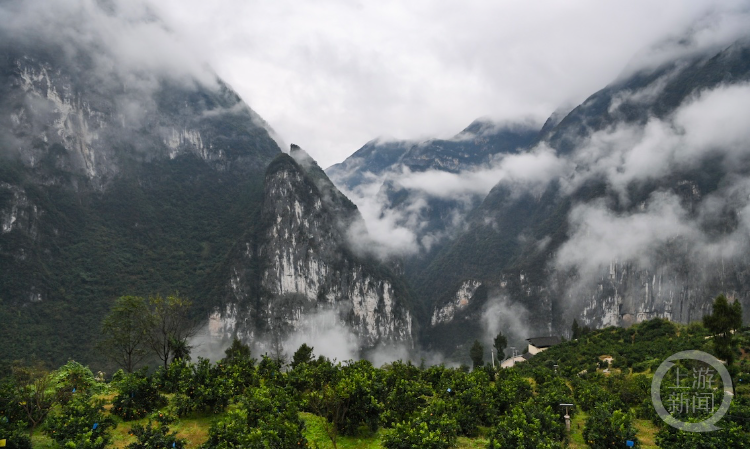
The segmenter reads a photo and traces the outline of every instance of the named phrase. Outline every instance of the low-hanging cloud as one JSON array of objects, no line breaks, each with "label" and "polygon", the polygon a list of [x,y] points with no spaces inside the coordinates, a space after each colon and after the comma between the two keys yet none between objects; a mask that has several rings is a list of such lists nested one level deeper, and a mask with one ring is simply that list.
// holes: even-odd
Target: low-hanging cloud
[{"label": "low-hanging cloud", "polygon": [[[541,192],[549,181],[558,177],[564,172],[568,163],[564,159],[558,158],[550,148],[541,145],[530,152],[497,155],[486,164],[475,169],[454,173],[438,170],[413,172],[404,166],[376,177],[370,173],[365,175],[366,181],[352,189],[339,186],[349,198],[357,204],[366,224],[366,234],[360,222],[349,231],[350,242],[356,247],[364,247],[384,259],[393,256],[412,256],[431,249],[433,245],[463,230],[467,213],[480,202],[494,186],[501,184],[509,187],[516,192]],[[452,201],[453,206],[448,214],[441,218],[445,227],[437,230],[423,231],[428,222],[426,215],[433,199]],[[385,183],[408,192],[407,200],[393,208],[388,197],[382,190]]]},{"label": "low-hanging cloud", "polygon": [[651,258],[657,242],[663,242],[680,237],[695,239],[700,235],[687,217],[687,213],[680,204],[680,199],[673,194],[664,192],[659,192],[651,196],[651,200],[636,212],[619,214],[609,209],[604,199],[576,206],[568,216],[572,228],[571,237],[557,253],[557,263],[562,266],[573,266],[586,273],[596,272],[600,267],[608,264],[613,260],[634,260],[645,266]]},{"label": "low-hanging cloud", "polygon": [[593,175],[604,175],[613,187],[623,192],[630,183],[656,179],[672,171],[693,169],[700,165],[706,156],[720,154],[728,157],[726,167],[730,172],[734,164],[747,157],[750,128],[746,125],[749,113],[747,106],[750,102],[750,83],[717,87],[712,90],[700,92],[690,99],[673,114],[664,120],[652,117],[645,126],[627,124],[595,133],[575,154],[574,161],[580,169],[576,174],[576,180],[581,182]]},{"label": "low-hanging cloud", "polygon": [[483,311],[481,323],[483,332],[483,341],[489,348],[493,348],[494,342],[494,338],[501,332],[507,339],[508,343],[508,347],[516,347],[521,354],[521,349],[525,344],[525,339],[530,337],[529,312],[524,306],[518,303],[512,303],[507,296],[496,296],[488,299]]},{"label": "low-hanging cloud", "polygon": [[10,0],[0,4],[0,18],[4,26],[0,34],[7,42],[35,46],[41,44],[49,48],[61,47],[63,56],[72,60],[91,60],[93,72],[100,82],[109,84],[115,82],[127,89],[155,89],[161,79],[167,79],[216,87],[216,76],[208,66],[157,16],[148,2],[139,0],[132,1],[114,0]]},{"label": "low-hanging cloud", "polygon": [[466,195],[479,195],[483,197],[498,183],[511,184],[527,190],[534,188],[561,174],[565,162],[558,158],[552,149],[541,146],[531,152],[506,155],[498,155],[488,166],[479,168],[475,170],[467,170],[457,173],[435,170],[414,173],[405,168],[397,178],[400,185],[410,190],[422,192],[426,195],[441,198],[454,198]]},{"label": "low-hanging cloud", "polygon": [[[558,250],[553,262],[555,267],[566,270],[574,267],[580,277],[573,290],[589,285],[602,275],[602,268],[613,262],[634,263],[641,267],[654,267],[661,253],[669,245],[679,242],[681,257],[688,261],[708,266],[739,258],[748,251],[750,196],[750,178],[747,171],[750,152],[750,130],[747,126],[750,115],[750,84],[723,85],[696,93],[667,118],[652,118],[643,126],[627,124],[597,132],[580,145],[572,157],[576,170],[564,180],[567,194],[574,192],[578,186],[593,178],[605,181],[619,199],[619,206],[615,206],[606,198],[578,204],[569,213],[569,238]],[[693,181],[675,179],[676,184],[654,192],[641,204],[634,204],[630,194],[633,187],[701,169],[706,160],[719,161],[720,180],[715,190],[703,193]]]},{"label": "low-hanging cloud", "polygon": [[300,329],[287,337],[282,344],[284,353],[289,361],[297,349],[303,344],[313,347],[315,355],[321,355],[333,360],[343,361],[348,360],[356,360],[359,355],[360,344],[357,336],[340,319],[336,310],[326,309],[306,316]]}]

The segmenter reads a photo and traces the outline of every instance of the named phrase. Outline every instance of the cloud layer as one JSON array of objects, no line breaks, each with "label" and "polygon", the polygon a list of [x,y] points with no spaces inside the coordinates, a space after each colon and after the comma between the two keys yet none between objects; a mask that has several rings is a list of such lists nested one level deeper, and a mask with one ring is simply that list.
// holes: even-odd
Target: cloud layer
[{"label": "cloud layer", "polygon": [[[557,253],[555,263],[558,268],[576,267],[585,278],[594,279],[603,267],[615,260],[636,262],[645,267],[653,263],[655,255],[669,242],[684,241],[693,260],[709,263],[735,258],[748,250],[748,231],[750,227],[750,177],[747,170],[750,159],[750,131],[746,125],[750,119],[750,84],[738,84],[701,92],[687,101],[666,120],[652,119],[644,126],[620,126],[596,133],[587,140],[572,157],[577,170],[566,179],[568,192],[572,192],[583,183],[593,178],[604,179],[618,197],[620,205],[617,209],[604,199],[578,204],[567,218],[571,226],[570,238]],[[704,192],[692,181],[676,179],[672,188],[654,191],[644,202],[633,204],[630,187],[671,178],[676,174],[699,170],[704,168],[722,172],[716,191]]]},{"label": "cloud layer", "polygon": [[191,83],[197,81],[208,86],[216,86],[216,77],[201,55],[197,54],[155,14],[153,7],[146,1],[98,0],[11,0],[0,5],[0,19],[3,25],[0,35],[14,43],[41,43],[49,50],[51,45],[59,46],[64,56],[72,60],[91,61],[94,74],[102,82],[109,83],[116,81],[126,89],[155,87],[160,79],[167,78]]},{"label": "cloud layer", "polygon": [[273,126],[285,140],[302,144],[323,167],[339,161],[376,136],[391,135],[399,139],[444,138],[454,134],[480,115],[502,120],[530,116],[542,121],[561,104],[578,104],[590,94],[613,80],[629,63],[630,69],[656,63],[674,55],[673,46],[652,44],[677,41],[692,29],[693,40],[681,51],[688,52],[730,41],[747,27],[747,18],[737,12],[747,8],[747,1],[726,0],[601,2],[594,0],[549,3],[464,1],[364,2],[319,1],[307,4],[285,0],[272,2],[161,0],[154,6],[181,35]]}]

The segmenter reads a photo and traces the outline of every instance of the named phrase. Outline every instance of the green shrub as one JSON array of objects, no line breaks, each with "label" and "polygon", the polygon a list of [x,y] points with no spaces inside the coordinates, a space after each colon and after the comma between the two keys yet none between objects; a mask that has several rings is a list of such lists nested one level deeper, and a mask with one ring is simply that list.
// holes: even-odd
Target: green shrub
[{"label": "green shrub", "polygon": [[189,382],[192,376],[192,371],[190,363],[183,359],[179,359],[169,364],[167,368],[161,367],[157,370],[153,377],[157,385],[160,390],[169,393],[183,393]]},{"label": "green shrub", "polygon": [[0,438],[7,439],[6,448],[27,449],[31,449],[31,441],[28,435],[28,431],[24,409],[20,406],[17,391],[17,385],[10,379],[0,380]]},{"label": "green shrub", "polygon": [[635,447],[640,447],[640,443],[636,437],[636,432],[632,424],[632,417],[630,413],[619,410],[611,403],[605,403],[595,407],[586,421],[583,433],[584,439],[591,449],[605,449],[622,446],[625,441],[629,440],[634,441]]},{"label": "green shrub", "polygon": [[455,445],[459,426],[451,408],[443,399],[434,399],[431,403],[412,419],[408,421],[403,421],[395,425],[393,429],[386,432],[382,438],[382,445],[388,449],[445,449]]},{"label": "green shrub", "polygon": [[132,428],[130,433],[136,437],[136,442],[129,444],[126,449],[182,449],[186,447],[187,442],[183,439],[178,439],[175,432],[169,433],[169,427],[165,424],[160,424],[155,427],[150,420],[145,427],[136,423]]},{"label": "green shrub", "polygon": [[126,375],[115,384],[120,393],[114,398],[113,402],[112,413],[123,418],[126,421],[142,418],[152,411],[166,404],[166,398],[159,393],[157,387],[147,375],[145,368],[138,372]]},{"label": "green shrub", "polygon": [[104,414],[104,400],[95,400],[82,393],[76,393],[62,408],[49,416],[47,420],[47,430],[49,435],[62,446],[67,447],[72,445],[76,448],[97,449],[104,449],[112,440],[108,433],[109,429],[116,427],[114,420]]},{"label": "green shrub", "polygon": [[225,369],[221,364],[212,365],[208,359],[199,359],[199,362],[190,366],[192,373],[191,377],[185,381],[183,380],[179,388],[180,393],[174,396],[173,404],[178,415],[183,416],[192,412],[198,412],[208,410],[214,413],[219,413],[226,408],[233,393],[232,380],[226,376]]},{"label": "green shrub", "polygon": [[503,448],[526,449],[555,449],[564,447],[561,442],[564,437],[564,427],[560,422],[558,414],[554,412],[551,406],[543,408],[528,402],[512,408],[510,412],[500,418],[497,425],[492,428],[489,437],[489,449]]},{"label": "green shrub", "polygon": [[266,449],[270,447],[282,449],[301,448],[307,447],[307,442],[303,435],[304,424],[299,417],[296,405],[291,395],[283,389],[263,386],[252,390],[247,396],[241,399],[238,409],[229,411],[226,415],[211,424],[208,441],[201,446],[203,449],[228,448]]},{"label": "green shrub", "polygon": [[431,389],[425,384],[421,382],[412,380],[400,379],[387,395],[384,404],[384,410],[381,416],[381,420],[385,427],[391,427],[396,424],[401,422],[410,420],[413,415],[426,405],[426,401],[425,396],[431,394]]},{"label": "green shrub", "polygon": [[490,420],[490,424],[495,424],[498,418],[509,411],[514,405],[526,401],[532,397],[532,389],[528,380],[521,377],[515,369],[506,369],[498,372],[494,385],[490,388],[488,393],[489,401],[488,413]]},{"label": "green shrub", "polygon": [[104,390],[104,385],[96,381],[93,374],[88,367],[86,367],[75,361],[70,361],[58,369],[53,374],[53,378],[57,385],[57,388],[61,390],[60,400],[64,404],[76,394],[94,394],[99,393]]}]

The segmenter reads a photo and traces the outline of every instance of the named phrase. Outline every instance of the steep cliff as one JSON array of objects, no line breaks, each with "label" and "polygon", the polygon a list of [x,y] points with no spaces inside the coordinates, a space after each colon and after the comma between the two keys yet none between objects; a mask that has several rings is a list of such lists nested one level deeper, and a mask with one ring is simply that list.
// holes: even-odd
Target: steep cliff
[{"label": "steep cliff", "polygon": [[[378,262],[356,254],[349,249],[346,234],[351,225],[362,220],[355,205],[339,192],[313,160],[301,149],[292,145],[291,156],[279,155],[266,171],[261,223],[252,242],[248,239],[236,254],[237,259],[229,267],[229,279],[225,288],[225,301],[212,315],[212,333],[216,336],[240,335],[257,343],[272,337],[282,340],[306,327],[316,315],[332,312],[340,326],[345,326],[356,336],[361,347],[372,347],[378,344],[399,343],[412,344],[412,318],[408,307],[409,293],[402,281]],[[254,279],[258,280],[259,288],[253,289]]]},{"label": "steep cliff", "polygon": [[[127,294],[145,295],[178,291],[200,303],[203,283],[255,219],[261,208],[263,170],[280,151],[264,122],[226,85],[200,63],[158,57],[152,52],[168,41],[171,53],[179,48],[164,25],[148,13],[128,16],[140,8],[121,8],[117,2],[82,2],[48,3],[8,1],[0,4],[0,14],[9,20],[0,30],[0,323],[0,364],[32,356],[58,364],[72,358],[84,362],[96,360],[95,345],[101,320],[116,296]],[[123,50],[135,44],[146,35],[151,46],[134,53]]]},{"label": "steep cliff", "polygon": [[[489,338],[488,329],[504,329],[519,343],[525,337],[519,333],[567,333],[574,318],[591,326],[625,325],[656,317],[688,322],[699,319],[709,310],[712,299],[721,292],[744,303],[746,311],[750,302],[746,231],[748,148],[744,130],[731,124],[747,113],[739,103],[734,108],[731,98],[745,98],[750,77],[750,48],[745,40],[710,53],[694,54],[628,75],[590,97],[561,120],[551,118],[528,153],[531,157],[553,151],[558,171],[531,187],[501,180],[471,214],[468,229],[449,244],[415,280],[415,289],[428,309],[418,320],[425,324],[422,339],[427,345],[450,351],[471,338]],[[467,321],[484,324],[470,334],[456,327]],[[495,314],[496,327],[487,325],[488,314]],[[472,294],[467,287],[478,283],[483,287]]]}]

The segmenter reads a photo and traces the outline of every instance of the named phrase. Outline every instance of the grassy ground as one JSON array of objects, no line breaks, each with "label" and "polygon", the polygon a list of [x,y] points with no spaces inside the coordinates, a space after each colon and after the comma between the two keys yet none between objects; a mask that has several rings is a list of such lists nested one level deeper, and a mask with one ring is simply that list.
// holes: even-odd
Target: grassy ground
[{"label": "grassy ground", "polygon": [[583,449],[588,447],[585,443],[582,432],[583,432],[584,425],[587,415],[585,412],[577,412],[571,420],[570,444],[569,448],[579,448]]},{"label": "grassy ground", "polygon": [[647,420],[638,419],[633,422],[637,430],[637,436],[641,443],[641,447],[645,449],[650,448],[659,448],[655,443],[655,436],[658,430],[652,422]]},{"label": "grassy ground", "polygon": [[[333,448],[333,445],[325,429],[324,418],[318,416],[310,413],[303,412],[299,414],[305,423],[306,427],[304,434],[308,442],[309,447],[313,448],[326,449]],[[337,439],[337,448],[344,449],[350,449],[359,448],[370,449],[381,448],[380,439],[383,430],[379,429],[375,434],[356,437],[339,436]]]}]

